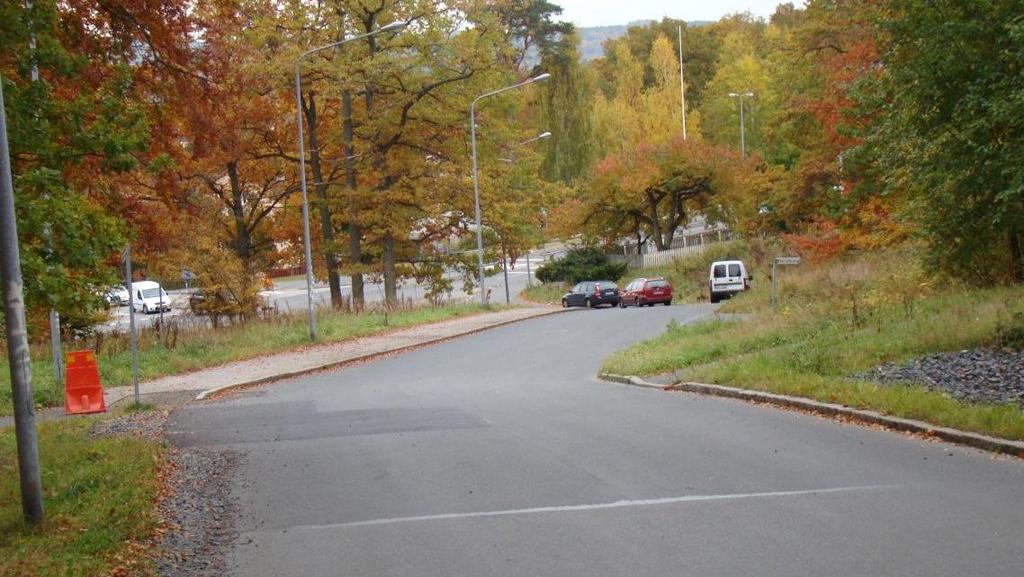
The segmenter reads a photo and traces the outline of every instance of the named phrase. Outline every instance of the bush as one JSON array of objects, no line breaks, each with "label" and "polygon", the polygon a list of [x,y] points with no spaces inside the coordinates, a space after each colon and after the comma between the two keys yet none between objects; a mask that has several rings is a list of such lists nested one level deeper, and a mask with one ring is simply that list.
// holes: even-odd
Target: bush
[{"label": "bush", "polygon": [[627,266],[623,264],[615,264],[608,262],[608,257],[596,248],[577,248],[569,250],[563,258],[541,266],[536,273],[537,279],[544,283],[557,282],[575,283],[587,280],[617,280],[625,274]]}]

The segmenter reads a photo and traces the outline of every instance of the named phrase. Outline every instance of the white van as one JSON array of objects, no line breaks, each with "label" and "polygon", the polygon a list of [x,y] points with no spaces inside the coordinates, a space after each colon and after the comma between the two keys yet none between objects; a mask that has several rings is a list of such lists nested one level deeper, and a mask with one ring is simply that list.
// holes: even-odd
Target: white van
[{"label": "white van", "polygon": [[710,268],[708,286],[711,303],[716,303],[724,298],[728,298],[735,294],[749,289],[749,282],[753,279],[748,273],[744,263],[738,260],[713,262]]},{"label": "white van", "polygon": [[158,283],[151,281],[141,281],[132,283],[133,299],[133,306],[136,311],[141,311],[147,314],[171,310],[171,301],[167,294]]}]

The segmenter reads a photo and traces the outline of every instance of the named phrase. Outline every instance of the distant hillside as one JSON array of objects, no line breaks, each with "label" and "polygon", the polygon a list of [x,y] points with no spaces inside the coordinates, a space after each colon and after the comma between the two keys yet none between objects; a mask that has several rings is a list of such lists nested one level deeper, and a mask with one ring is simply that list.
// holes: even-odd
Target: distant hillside
[{"label": "distant hillside", "polygon": [[[603,44],[605,40],[617,38],[624,35],[629,27],[646,25],[648,21],[638,21],[623,25],[588,27],[576,27],[581,40],[580,51],[582,61],[589,61],[603,56]],[[688,26],[699,26],[711,23],[702,21],[688,22]]]}]

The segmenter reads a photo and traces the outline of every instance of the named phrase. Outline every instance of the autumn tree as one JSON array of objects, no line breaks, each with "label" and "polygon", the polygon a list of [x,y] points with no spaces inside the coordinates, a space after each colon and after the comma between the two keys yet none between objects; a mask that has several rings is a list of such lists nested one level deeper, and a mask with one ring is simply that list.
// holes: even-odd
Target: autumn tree
[{"label": "autumn tree", "polygon": [[146,148],[149,136],[147,100],[164,77],[179,75],[189,20],[184,3],[171,0],[150,2],[146,8],[127,2],[60,1],[34,1],[29,10],[21,3],[3,3],[0,9],[0,64],[8,123],[26,299],[31,326],[35,329],[47,308],[56,308],[72,328],[89,325],[101,304],[96,291],[116,278],[116,258],[126,239],[126,228],[107,208],[118,205],[117,177],[137,167],[137,154]]}]

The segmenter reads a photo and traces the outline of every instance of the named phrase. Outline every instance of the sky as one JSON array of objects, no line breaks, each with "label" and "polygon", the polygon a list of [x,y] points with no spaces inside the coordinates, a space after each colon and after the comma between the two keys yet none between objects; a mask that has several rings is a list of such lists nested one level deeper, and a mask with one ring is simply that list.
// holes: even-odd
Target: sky
[{"label": "sky", "polygon": [[715,21],[727,14],[749,11],[756,16],[768,17],[773,13],[776,5],[785,1],[791,1],[798,6],[804,4],[799,0],[624,0],[550,0],[563,8],[562,19],[580,26],[624,25],[637,20],[659,20],[666,16],[687,21]]}]

